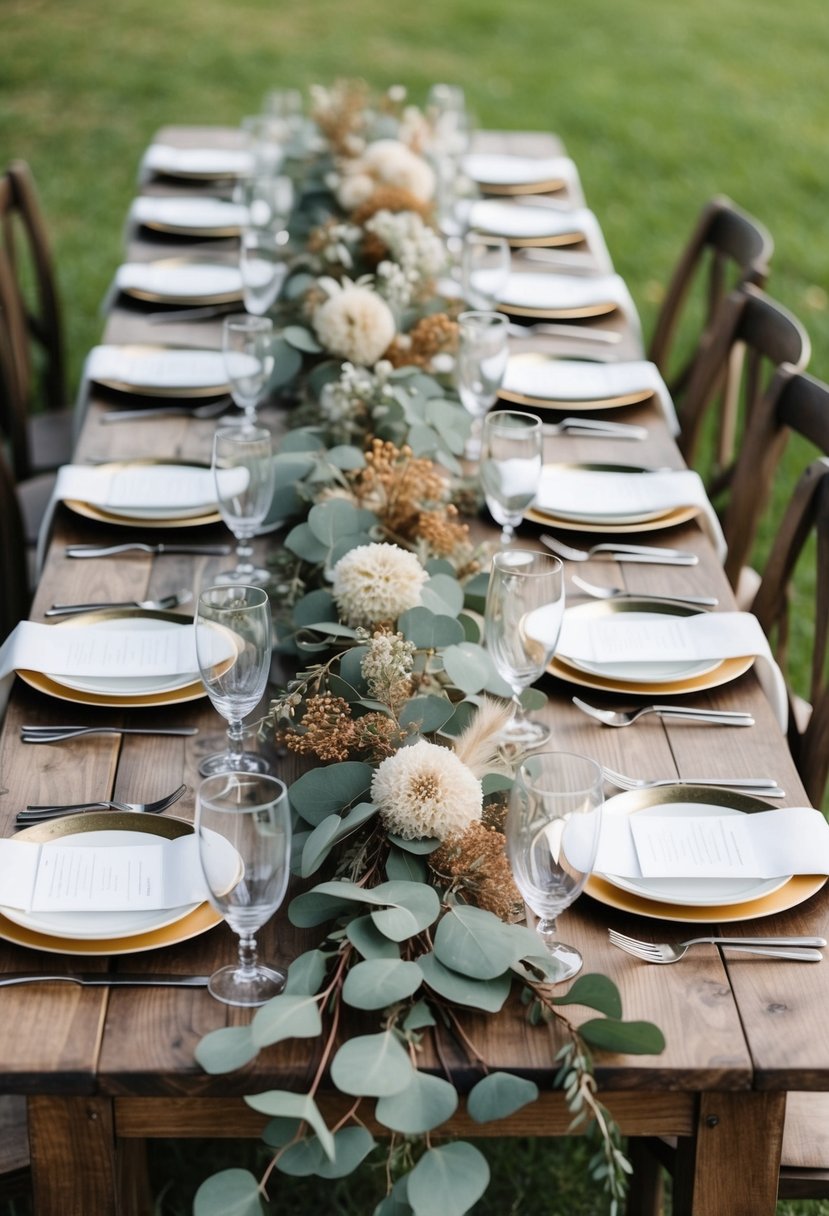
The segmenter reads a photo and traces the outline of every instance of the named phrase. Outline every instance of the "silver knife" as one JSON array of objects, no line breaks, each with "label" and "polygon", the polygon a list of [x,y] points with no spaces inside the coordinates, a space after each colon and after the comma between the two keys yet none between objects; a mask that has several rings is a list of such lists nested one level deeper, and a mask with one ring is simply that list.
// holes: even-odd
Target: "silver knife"
[{"label": "silver knife", "polygon": [[195,554],[213,556],[228,556],[233,548],[226,544],[149,544],[141,542],[129,542],[105,546],[90,544],[68,545],[64,553],[70,558],[92,558],[132,552],[139,552],[157,556],[168,554]]},{"label": "silver knife", "polygon": [[197,975],[109,973],[84,973],[13,972],[0,975],[0,987],[18,985],[35,982],[71,982],[82,986],[97,987],[185,987],[191,988],[206,987],[210,976]]}]

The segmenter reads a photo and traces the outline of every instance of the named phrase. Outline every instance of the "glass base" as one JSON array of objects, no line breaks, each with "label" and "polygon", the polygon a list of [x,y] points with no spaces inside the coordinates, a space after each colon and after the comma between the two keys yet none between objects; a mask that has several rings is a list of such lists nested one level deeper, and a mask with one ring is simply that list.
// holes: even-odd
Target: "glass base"
[{"label": "glass base", "polygon": [[218,1000],[229,1005],[244,1007],[260,1006],[283,991],[286,980],[286,972],[260,964],[247,973],[236,965],[229,965],[220,969],[212,975],[208,983],[208,991]]},{"label": "glass base", "polygon": [[545,950],[555,965],[553,975],[547,982],[558,983],[569,979],[576,975],[583,968],[583,957],[576,948],[557,941],[544,941]]},{"label": "glass base", "polygon": [[259,755],[246,752],[235,755],[228,752],[224,752],[207,757],[200,762],[198,768],[199,774],[204,777],[226,772],[268,773],[271,768],[265,758]]},{"label": "glass base", "polygon": [[234,570],[222,572],[211,577],[213,585],[245,585],[260,586],[271,581],[273,576],[271,571],[257,567],[252,567],[251,569],[242,571]]},{"label": "glass base", "polygon": [[544,744],[550,739],[551,731],[547,726],[525,717],[514,716],[506,725],[501,733],[500,739],[502,747],[530,750],[534,749]]}]

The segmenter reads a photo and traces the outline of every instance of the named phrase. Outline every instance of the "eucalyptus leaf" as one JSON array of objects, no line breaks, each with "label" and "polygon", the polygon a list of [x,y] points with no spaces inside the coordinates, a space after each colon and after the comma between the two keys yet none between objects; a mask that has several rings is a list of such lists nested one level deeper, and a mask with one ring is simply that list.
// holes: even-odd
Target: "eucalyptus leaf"
[{"label": "eucalyptus leaf", "polygon": [[482,643],[483,635],[482,624],[479,617],[466,612],[460,612],[457,619],[462,626],[464,631],[464,640],[476,644]]},{"label": "eucalyptus leaf", "polygon": [[416,959],[427,985],[440,995],[451,1001],[461,1005],[493,1013],[500,1011],[509,993],[511,980],[508,972],[490,980],[477,980],[461,974],[443,966],[431,952]]},{"label": "eucalyptus leaf", "polygon": [[334,1139],[311,1095],[277,1090],[273,1090],[254,1095],[246,1095],[244,1100],[252,1109],[269,1116],[278,1116],[298,1119],[307,1122],[316,1134],[329,1160],[334,1160]]},{"label": "eucalyptus leaf", "polygon": [[221,1028],[208,1033],[196,1045],[194,1054],[197,1062],[207,1073],[215,1075],[233,1071],[249,1063],[258,1053],[259,1049],[252,1036],[250,1026]]},{"label": "eucalyptus leaf", "polygon": [[279,1155],[276,1166],[282,1173],[292,1177],[306,1177],[318,1174],[327,1160],[325,1153],[320,1142],[317,1137],[304,1137],[293,1143],[289,1144]]},{"label": "eucalyptus leaf", "polygon": [[377,1099],[375,1115],[378,1121],[391,1130],[407,1135],[421,1135],[439,1126],[453,1116],[458,1104],[458,1095],[454,1086],[442,1078],[415,1070],[408,1086],[401,1092]]},{"label": "eucalyptus leaf", "polygon": [[482,788],[485,797],[497,792],[506,791],[511,789],[513,784],[513,778],[501,773],[492,772],[485,774],[482,780]]},{"label": "eucalyptus leaf", "polygon": [[314,873],[328,856],[337,839],[337,834],[340,823],[340,817],[336,814],[332,814],[319,823],[310,834],[306,840],[302,852],[299,873],[302,878],[307,877]]},{"label": "eucalyptus leaf", "polygon": [[274,342],[273,348],[274,362],[273,370],[268,381],[268,390],[272,391],[283,387],[291,382],[302,369],[302,357],[288,343],[277,337]]},{"label": "eucalyptus leaf", "polygon": [[478,1150],[466,1142],[459,1141],[430,1149],[421,1157],[409,1176],[407,1195],[416,1216],[433,1216],[439,1212],[441,1216],[463,1216],[486,1191],[490,1178],[490,1171],[486,1160]]},{"label": "eucalyptus leaf", "polygon": [[441,733],[454,738],[460,735],[469,725],[477,713],[477,706],[473,701],[465,700],[457,704],[452,715],[443,726]]},{"label": "eucalyptus leaf", "polygon": [[320,353],[323,349],[309,329],[296,325],[284,327],[282,333],[283,339],[296,349],[308,353]]},{"label": "eucalyptus leaf", "polygon": [[379,930],[394,941],[402,941],[422,931],[436,920],[440,912],[440,899],[432,886],[419,882],[394,880],[379,885],[372,890],[377,898],[375,902],[391,905],[370,914],[374,923]]},{"label": "eucalyptus leaf", "polygon": [[398,620],[398,628],[406,640],[413,642],[418,649],[436,651],[463,641],[464,633],[463,628],[457,620],[450,616],[436,614],[426,607],[418,606],[403,613]]},{"label": "eucalyptus leaf", "polygon": [[443,663],[447,674],[454,684],[466,694],[476,693],[488,686],[495,672],[487,652],[480,646],[466,641],[448,647],[443,651]]},{"label": "eucalyptus leaf", "polygon": [[467,1100],[467,1111],[472,1119],[480,1123],[506,1118],[525,1105],[538,1099],[539,1093],[537,1085],[532,1081],[503,1072],[494,1072],[485,1077],[475,1085],[469,1093]]},{"label": "eucalyptus leaf", "polygon": [[391,1029],[380,1033],[351,1038],[341,1045],[331,1062],[331,1078],[337,1089],[344,1093],[356,1096],[383,1097],[400,1091],[409,1084],[413,1070],[408,1054]]},{"label": "eucalyptus leaf", "polygon": [[378,930],[369,916],[365,915],[351,919],[346,927],[346,935],[348,939],[364,959],[396,959],[400,957],[400,951],[398,946]]},{"label": "eucalyptus leaf", "polygon": [[363,1010],[383,1009],[410,996],[420,987],[423,977],[417,964],[396,959],[375,958],[358,963],[349,970],[343,988],[343,998],[348,1005]]},{"label": "eucalyptus leaf", "polygon": [[622,1003],[619,991],[615,983],[606,975],[595,973],[588,973],[579,977],[565,994],[551,999],[555,1005],[579,1004],[596,1010],[613,1019],[620,1019],[622,1015]]},{"label": "eucalyptus leaf", "polygon": [[284,1117],[275,1117],[269,1121],[262,1132],[262,1140],[270,1148],[281,1148],[294,1140],[302,1125],[302,1121],[297,1119]]},{"label": "eucalyptus leaf", "polygon": [[489,572],[481,572],[470,579],[464,584],[465,602],[467,607],[480,614],[484,614],[489,582]]},{"label": "eucalyptus leaf", "polygon": [[328,967],[328,958],[325,953],[317,949],[312,949],[300,955],[290,963],[283,995],[311,996],[318,993],[326,974]]},{"label": "eucalyptus leaf", "polygon": [[416,855],[427,855],[437,850],[440,846],[442,842],[434,838],[423,838],[407,839],[392,833],[388,833],[388,838],[392,844],[401,849]]},{"label": "eucalyptus leaf", "polygon": [[403,1030],[408,1033],[436,1025],[435,1019],[426,1000],[422,999],[414,1004],[403,1021]]},{"label": "eucalyptus leaf", "polygon": [[421,600],[422,604],[436,613],[457,617],[463,607],[464,599],[464,593],[460,585],[453,576],[443,573],[433,574],[421,590]]},{"label": "eucalyptus leaf", "polygon": [[322,1032],[322,1026],[318,1003],[313,995],[288,994],[284,992],[272,998],[255,1012],[250,1028],[254,1044],[259,1048],[271,1045],[288,1038],[314,1038]]},{"label": "eucalyptus leaf", "polygon": [[360,448],[349,445],[337,445],[327,451],[326,456],[327,461],[341,471],[352,471],[364,468],[366,463],[364,455]]},{"label": "eucalyptus leaf", "polygon": [[289,795],[292,806],[305,821],[315,826],[330,814],[341,810],[369,793],[374,771],[372,766],[361,762],[347,761],[336,765],[312,769],[300,776],[290,787]]},{"label": "eucalyptus leaf", "polygon": [[290,530],[284,541],[285,547],[291,552],[305,561],[315,564],[323,562],[329,550],[314,534],[307,521],[303,521]]},{"label": "eucalyptus leaf", "polygon": [[376,1142],[371,1134],[366,1128],[359,1126],[350,1126],[341,1129],[334,1134],[335,1150],[334,1162],[324,1161],[316,1173],[321,1177],[327,1179],[335,1179],[347,1176],[353,1172],[376,1146]]},{"label": "eucalyptus leaf", "polygon": [[514,950],[511,937],[501,933],[503,922],[491,912],[470,905],[456,904],[441,918],[434,936],[434,955],[445,967],[478,980],[491,980],[507,971],[514,960]]},{"label": "eucalyptus leaf", "polygon": [[424,563],[424,567],[430,575],[440,574],[444,574],[455,580],[455,570],[451,563],[446,558],[430,558]]},{"label": "eucalyptus leaf", "polygon": [[320,925],[344,913],[349,908],[349,901],[326,893],[321,893],[316,888],[295,897],[288,906],[288,917],[291,924],[301,928],[310,928]]},{"label": "eucalyptus leaf", "polygon": [[318,434],[306,428],[297,428],[285,433],[280,442],[280,452],[277,458],[278,461],[282,460],[288,453],[317,452],[323,451],[325,446]]},{"label": "eucalyptus leaf", "polygon": [[362,696],[366,690],[366,682],[362,674],[361,664],[369,648],[365,646],[355,646],[343,653],[340,659],[340,676]]},{"label": "eucalyptus leaf", "polygon": [[613,1052],[628,1054],[660,1054],[665,1048],[665,1037],[656,1025],[642,1021],[619,1021],[607,1018],[590,1019],[579,1027],[580,1036],[589,1045]]},{"label": "eucalyptus leaf", "polygon": [[375,1207],[372,1216],[413,1216],[412,1209],[407,1199],[408,1173],[397,1179],[390,1193]]},{"label": "eucalyptus leaf", "polygon": [[523,707],[527,713],[531,713],[543,709],[547,703],[548,699],[545,693],[534,687],[528,687],[522,691],[519,698]]},{"label": "eucalyptus leaf", "polygon": [[428,867],[422,857],[392,845],[386,860],[385,870],[387,878],[392,881],[397,880],[420,882],[428,882]]},{"label": "eucalyptus leaf", "polygon": [[307,521],[313,535],[321,542],[329,547],[347,534],[359,533],[371,526],[375,518],[372,513],[357,507],[345,500],[332,500],[315,504],[310,510]]},{"label": "eucalyptus leaf", "polygon": [[193,1201],[193,1216],[263,1216],[265,1210],[259,1190],[258,1180],[248,1171],[241,1169],[228,1169],[215,1174],[199,1186]]},{"label": "eucalyptus leaf", "polygon": [[422,734],[432,733],[438,730],[454,715],[454,705],[445,697],[433,695],[425,695],[411,698],[404,706],[399,715],[400,726],[416,726]]}]

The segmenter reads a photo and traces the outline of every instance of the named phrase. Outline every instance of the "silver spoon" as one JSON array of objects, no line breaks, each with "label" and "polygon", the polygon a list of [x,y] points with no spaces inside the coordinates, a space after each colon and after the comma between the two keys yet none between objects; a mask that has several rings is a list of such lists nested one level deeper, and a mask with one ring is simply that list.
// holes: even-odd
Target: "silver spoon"
[{"label": "silver spoon", "polygon": [[575,573],[570,580],[589,595],[597,599],[636,598],[645,598],[649,600],[679,603],[705,607],[716,607],[719,602],[716,597],[679,594],[675,595],[653,594],[649,592],[635,593],[623,588],[598,586],[589,582]]},{"label": "silver spoon", "polygon": [[114,609],[136,609],[152,611],[166,611],[171,610],[192,600],[194,594],[188,588],[162,598],[139,601],[107,602],[97,602],[70,604],[54,604],[44,612],[44,617],[51,617],[83,613],[91,611]]}]

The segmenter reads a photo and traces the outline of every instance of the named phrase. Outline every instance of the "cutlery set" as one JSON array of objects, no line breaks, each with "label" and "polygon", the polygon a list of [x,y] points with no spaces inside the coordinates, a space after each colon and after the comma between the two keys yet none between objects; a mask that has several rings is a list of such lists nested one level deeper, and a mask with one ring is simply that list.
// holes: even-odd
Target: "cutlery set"
[{"label": "cutlery set", "polygon": [[681,960],[691,947],[700,944],[711,944],[765,957],[797,961],[820,962],[823,957],[819,950],[827,945],[826,939],[819,937],[698,937],[674,945],[669,943],[652,943],[629,937],[610,928],[609,937],[611,944],[643,961],[656,964],[672,964]]},{"label": "cutlery set", "polygon": [[66,815],[99,810],[111,810],[149,814],[159,814],[178,801],[186,791],[186,785],[182,784],[170,794],[160,799],[150,802],[128,802],[112,800],[102,800],[72,804],[31,805],[16,815],[16,826],[28,826]]},{"label": "cutlery set", "polygon": [[71,604],[53,604],[43,615],[49,618],[95,611],[115,609],[136,609],[150,611],[169,611],[190,602],[193,597],[192,591],[183,588],[183,590],[155,600],[151,599],[140,601],[105,601]]},{"label": "cutlery set", "polygon": [[72,725],[62,726],[44,726],[24,725],[19,728],[22,741],[33,743],[52,743],[92,735],[142,735],[188,737],[198,734],[198,727],[156,727],[138,728],[132,727]]},{"label": "cutlery set", "polygon": [[86,544],[75,544],[66,547],[65,554],[68,558],[78,559],[85,558],[97,558],[136,552],[155,556],[184,554],[210,556],[228,556],[232,551],[232,546],[225,544],[204,544],[168,543],[150,544],[142,542],[124,542],[110,545]]},{"label": "cutlery set", "polygon": [[540,539],[543,544],[558,556],[568,560],[581,562],[590,560],[596,556],[619,562],[632,562],[662,565],[682,565],[693,566],[698,564],[698,557],[689,551],[676,549],[653,547],[635,544],[606,542],[598,543],[585,550],[581,550],[567,544],[548,534],[542,534]]},{"label": "cutlery set", "polygon": [[552,437],[568,434],[574,436],[626,440],[645,440],[648,436],[647,428],[637,425],[594,420],[574,416],[565,418],[558,423],[543,424],[542,431],[545,436]]},{"label": "cutlery set", "polygon": [[104,424],[149,420],[172,417],[185,417],[199,420],[214,419],[231,406],[231,398],[225,397],[194,408],[183,406],[165,406],[136,409],[107,411],[99,416],[99,421]]}]

